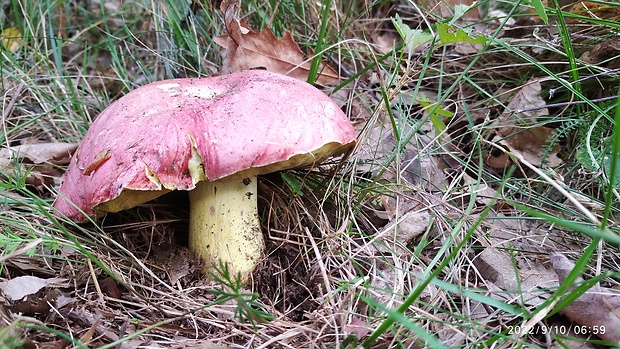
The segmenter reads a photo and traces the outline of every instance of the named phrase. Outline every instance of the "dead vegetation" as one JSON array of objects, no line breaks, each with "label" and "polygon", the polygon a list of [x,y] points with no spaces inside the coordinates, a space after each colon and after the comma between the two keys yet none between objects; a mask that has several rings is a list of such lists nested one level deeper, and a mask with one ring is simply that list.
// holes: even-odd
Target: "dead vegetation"
[{"label": "dead vegetation", "polygon": [[[561,1],[559,16],[554,2],[547,2],[550,23],[543,22],[532,7],[508,2],[478,2],[411,1],[332,3],[327,12],[318,3],[278,2],[261,5],[243,1],[233,13],[220,12],[220,6],[203,4],[88,2],[50,6],[44,24],[35,5],[18,6],[2,0],[2,93],[3,147],[0,153],[1,203],[0,348],[157,348],[356,348],[489,347],[596,348],[618,342],[618,276],[617,199],[605,196],[617,183],[610,173],[614,139],[612,133],[618,79],[617,4]],[[206,281],[200,273],[201,264],[187,249],[188,210],[186,193],[172,193],[137,208],[79,226],[53,215],[50,207],[69,157],[92,120],[112,101],[140,85],[165,78],[207,76],[230,70],[257,68],[285,72],[296,66],[295,77],[306,79],[317,56],[317,80],[350,117],[359,132],[357,148],[347,158],[319,167],[263,176],[259,183],[259,206],[267,250],[249,285],[236,285],[234,280]],[[328,15],[324,42],[317,43],[324,14]]]}]

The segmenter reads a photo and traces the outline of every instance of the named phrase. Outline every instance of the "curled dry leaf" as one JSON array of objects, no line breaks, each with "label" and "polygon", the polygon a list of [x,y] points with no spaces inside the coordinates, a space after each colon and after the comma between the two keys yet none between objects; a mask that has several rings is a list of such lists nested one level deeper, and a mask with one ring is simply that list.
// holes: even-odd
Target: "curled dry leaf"
[{"label": "curled dry leaf", "polygon": [[[421,0],[419,2],[421,6],[439,16],[445,19],[449,19],[455,15],[455,6],[471,6],[476,2],[473,0]],[[463,14],[462,19],[468,22],[474,22],[479,21],[481,17],[477,8],[467,12]]]},{"label": "curled dry leaf", "polygon": [[[599,331],[598,335],[601,339],[612,342],[620,343],[620,295],[611,291],[610,289],[596,285],[564,308],[559,312],[570,320],[579,325],[589,328],[606,329],[603,331]],[[562,283],[575,266],[567,257],[560,253],[551,253],[550,257],[553,267]]]},{"label": "curled dry leaf", "polygon": [[[76,143],[37,143],[35,144],[25,144],[17,146],[4,148],[0,150],[0,168],[1,172],[10,173],[17,171],[24,173],[29,170],[26,180],[26,184],[34,186],[41,190],[43,186],[52,184],[54,179],[60,177],[61,173],[57,166],[68,164],[77,147]],[[0,174],[1,179],[3,174]]]},{"label": "curled dry leaf", "polygon": [[57,287],[60,286],[65,286],[66,279],[58,278],[49,278],[45,279],[34,276],[25,275],[4,281],[0,281],[0,293],[4,296],[0,298],[0,308],[3,304],[14,313],[21,313],[28,316],[33,316],[37,314],[45,314],[49,312],[52,305],[57,309],[73,301],[72,299],[65,297]]},{"label": "curled dry leaf", "polygon": [[[310,70],[311,63],[292,38],[289,32],[285,32],[279,40],[270,29],[266,28],[258,32],[251,30],[247,25],[240,22],[236,16],[237,1],[223,1],[221,7],[224,14],[227,27],[227,34],[215,37],[212,39],[224,49],[223,54],[224,55],[222,73],[227,74],[252,69],[264,69],[306,81]],[[318,84],[330,84],[338,81],[339,77],[337,72],[327,65],[323,64],[319,69]]]},{"label": "curled dry leaf", "polygon": [[175,284],[180,280],[188,275],[196,274],[200,272],[201,265],[200,261],[197,261],[193,253],[186,248],[182,248],[174,244],[163,243],[157,246],[154,251],[157,263],[163,267],[167,274],[171,284]]},{"label": "curled dry leaf", "polygon": [[369,324],[364,321],[358,316],[352,316],[350,323],[345,326],[345,332],[355,334],[356,338],[359,339],[365,338],[372,330]]},{"label": "curled dry leaf", "polygon": [[532,306],[536,306],[542,304],[549,295],[546,291],[540,291],[552,286],[557,285],[557,279],[552,271],[537,263],[530,261],[526,265],[517,265],[515,269],[515,259],[507,253],[498,250],[492,247],[487,247],[472,261],[485,280],[502,290],[491,295],[495,298],[510,301],[522,299],[525,305]]},{"label": "curled dry leaf", "polygon": [[[546,103],[540,96],[541,86],[539,80],[531,80],[523,86],[508,104],[507,109],[494,123],[499,143],[505,146],[512,152],[520,155],[527,161],[536,166],[546,166],[553,167],[558,166],[563,162],[558,157],[555,147],[550,147],[549,142],[555,137],[555,131],[549,127],[537,125],[537,117],[549,115]],[[504,168],[511,164],[510,158],[506,153],[496,157],[489,154],[485,158],[486,165],[496,168]]]},{"label": "curled dry leaf", "polygon": [[[572,13],[579,15],[598,19],[602,19],[610,21],[620,21],[620,8],[614,6],[610,6],[609,3],[602,2],[582,1],[571,1],[573,4],[569,10]],[[579,21],[579,19],[570,19],[569,17],[569,21],[574,22]],[[552,6],[554,4],[549,0],[544,0]]]},{"label": "curled dry leaf", "polygon": [[37,293],[38,291],[47,286],[67,281],[66,279],[58,278],[51,278],[45,279],[34,276],[20,276],[9,280],[0,282],[0,289],[8,301],[16,301],[21,299],[26,296]]},{"label": "curled dry leaf", "polygon": [[8,148],[4,148],[0,150],[0,166],[10,166],[15,159],[29,163],[36,164],[46,163],[56,165],[62,165],[66,164],[70,161],[71,155],[77,147],[77,144],[73,143],[38,143],[36,144],[26,144]]},{"label": "curled dry leaf", "polygon": [[592,64],[602,65],[603,66],[612,69],[620,68],[620,59],[617,58],[620,56],[620,38],[616,36],[611,36],[593,47],[581,55],[580,60]]},{"label": "curled dry leaf", "polygon": [[390,245],[394,244],[399,251],[407,252],[401,247],[413,241],[417,237],[426,232],[431,222],[431,216],[428,210],[411,210],[403,215],[394,219],[384,227],[380,234]]}]

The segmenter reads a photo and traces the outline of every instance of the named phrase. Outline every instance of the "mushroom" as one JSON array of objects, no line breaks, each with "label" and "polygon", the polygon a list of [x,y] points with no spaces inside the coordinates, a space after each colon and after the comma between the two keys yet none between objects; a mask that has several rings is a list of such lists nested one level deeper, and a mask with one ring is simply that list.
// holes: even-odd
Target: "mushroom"
[{"label": "mushroom", "polygon": [[256,266],[265,248],[257,210],[257,175],[293,168],[318,164],[328,158],[348,151],[355,145],[355,132],[348,118],[330,98],[309,84],[293,78],[261,70],[253,70],[223,76],[207,78],[165,80],[149,84],[132,91],[106,108],[91,125],[70,163],[54,204],[56,210],[70,219],[78,222],[110,212],[118,212],[141,204],[174,190],[188,190],[190,199],[189,246],[207,263],[222,261],[228,264],[229,270],[247,277]]}]

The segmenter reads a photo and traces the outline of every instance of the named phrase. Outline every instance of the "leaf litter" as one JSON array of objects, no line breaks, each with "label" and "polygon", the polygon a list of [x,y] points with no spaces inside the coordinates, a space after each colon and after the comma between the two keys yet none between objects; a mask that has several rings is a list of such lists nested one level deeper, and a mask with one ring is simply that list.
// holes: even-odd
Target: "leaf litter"
[{"label": "leaf litter", "polygon": [[[550,142],[554,139],[555,129],[540,125],[539,119],[549,115],[546,103],[540,95],[541,85],[539,81],[533,80],[526,83],[509,102],[505,110],[491,125],[495,127],[497,135],[496,142],[504,146],[510,151],[518,154],[530,163],[536,166],[556,167],[563,163],[557,155],[557,149],[549,147]],[[488,155],[486,161],[489,166],[499,168],[507,168],[512,162],[508,153],[497,156]]]},{"label": "leaf litter", "polygon": [[[227,34],[214,37],[214,41],[224,49],[223,53],[225,57],[222,72],[226,74],[251,69],[264,69],[297,78],[306,81],[310,70],[311,62],[301,50],[288,31],[279,40],[270,29],[266,28],[258,32],[252,30],[245,24],[239,21],[236,15],[236,9],[238,5],[238,0],[226,0],[221,3],[221,9],[225,16]],[[319,73],[317,81],[320,84],[329,84],[339,81],[339,75],[334,69],[324,63],[319,69]]]},{"label": "leaf litter", "polygon": [[60,177],[62,173],[61,166],[68,164],[72,155],[77,148],[77,144],[73,143],[62,143],[58,142],[50,143],[28,143],[27,140],[24,144],[0,149],[0,178],[5,177],[7,173],[28,173],[25,178],[26,183],[35,187],[42,192],[45,186],[52,186],[55,184],[54,180]]},{"label": "leaf litter", "polygon": [[[564,315],[574,323],[580,325],[584,326],[589,329],[598,329],[596,332],[601,339],[611,342],[620,343],[620,305],[620,293],[616,290],[606,287],[602,287],[598,283],[561,310],[560,313]],[[554,252],[550,256],[553,267],[558,277],[560,282],[564,281],[570,272],[575,268],[575,264],[566,257],[562,253]],[[583,281],[580,277],[577,282]]]}]

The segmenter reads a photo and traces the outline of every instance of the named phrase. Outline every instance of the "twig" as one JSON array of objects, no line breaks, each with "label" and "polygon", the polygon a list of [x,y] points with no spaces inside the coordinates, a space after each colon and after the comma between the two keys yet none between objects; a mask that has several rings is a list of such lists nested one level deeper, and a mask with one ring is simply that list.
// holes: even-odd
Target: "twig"
[{"label": "twig", "polygon": [[[568,84],[571,84],[576,83],[595,78],[599,76],[603,76],[608,75],[612,73],[620,72],[620,68],[615,68],[613,69],[612,69],[595,74],[583,77],[571,83]],[[560,86],[560,87],[549,89],[550,97],[554,97],[553,96],[558,89],[565,87],[566,86]]]},{"label": "twig", "polygon": [[512,112],[514,113],[521,113],[531,111],[539,110],[545,108],[554,107],[558,107],[574,105],[581,104],[602,102],[617,99],[617,96],[611,96],[609,97],[605,97],[597,99],[592,99],[588,101],[574,101],[558,103],[550,104],[546,104],[545,106],[526,109],[519,109]]},{"label": "twig", "polygon": [[2,263],[7,260],[11,258],[22,254],[33,248],[42,242],[44,240],[41,238],[37,238],[37,239],[29,243],[24,246],[19,248],[8,254],[3,256],[0,256],[0,263]]}]

